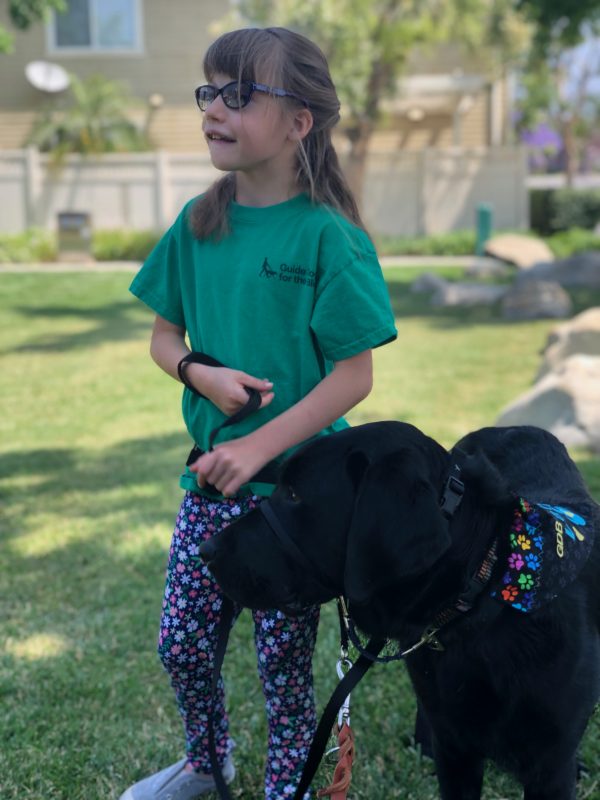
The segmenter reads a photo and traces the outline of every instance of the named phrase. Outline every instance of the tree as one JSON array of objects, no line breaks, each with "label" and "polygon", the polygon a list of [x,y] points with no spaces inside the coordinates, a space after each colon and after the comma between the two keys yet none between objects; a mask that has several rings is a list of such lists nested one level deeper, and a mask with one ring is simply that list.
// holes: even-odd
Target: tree
[{"label": "tree", "polygon": [[535,29],[534,44],[538,55],[545,55],[553,44],[558,44],[562,47],[571,47],[579,43],[583,37],[586,26],[594,26],[600,22],[600,0],[516,0],[516,8],[526,16],[532,23]]},{"label": "tree", "polygon": [[135,126],[126,116],[126,111],[131,105],[129,94],[121,84],[98,75],[82,80],[71,73],[69,90],[71,102],[64,109],[56,108],[45,111],[34,127],[28,142],[53,155],[57,163],[69,152],[92,154],[112,152],[125,152],[148,149],[149,145],[146,135]]},{"label": "tree", "polygon": [[[23,30],[27,29],[34,23],[46,19],[51,10],[66,11],[66,0],[7,0],[9,20],[16,29]],[[0,25],[0,53],[10,53],[13,49],[13,37],[7,29]]]},{"label": "tree", "polygon": [[[583,144],[591,134],[598,120],[598,100],[588,89],[590,80],[597,75],[600,67],[598,48],[600,29],[600,0],[517,0],[517,7],[532,24],[535,32],[532,48],[523,75],[523,96],[519,104],[522,128],[547,120],[561,136],[563,141],[567,184],[572,185],[577,171]],[[591,44],[589,48],[576,48],[587,39]],[[583,51],[583,59],[578,58]]]},{"label": "tree", "polygon": [[532,131],[541,123],[545,123],[562,137],[565,174],[567,185],[572,186],[579,167],[585,144],[597,128],[600,115],[600,99],[590,88],[591,83],[600,73],[600,39],[591,38],[578,47],[565,50],[554,48],[543,58],[539,56],[531,60],[523,74],[521,83],[522,95],[517,104],[520,115],[518,126],[521,131]]},{"label": "tree", "polygon": [[357,197],[361,196],[369,142],[378,123],[383,100],[398,93],[398,81],[414,48],[457,39],[488,54],[495,54],[488,61],[490,69],[497,69],[526,39],[525,31],[512,7],[514,0],[238,0],[235,13],[226,17],[220,28],[254,24],[287,26],[305,34],[319,44],[327,56],[343,105],[344,115],[342,128],[349,141],[346,173]]}]

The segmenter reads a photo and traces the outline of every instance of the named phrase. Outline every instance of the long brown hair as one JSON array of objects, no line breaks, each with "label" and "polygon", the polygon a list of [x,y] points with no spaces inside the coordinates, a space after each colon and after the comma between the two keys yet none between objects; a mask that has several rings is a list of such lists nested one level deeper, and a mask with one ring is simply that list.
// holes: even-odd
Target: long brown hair
[{"label": "long brown hair", "polygon": [[[339,120],[340,105],[325,56],[313,42],[301,35],[288,29],[271,27],[263,29],[246,28],[224,34],[211,45],[205,55],[203,69],[208,81],[217,73],[249,81],[267,81],[272,85],[283,87],[306,100],[313,117],[313,126],[307,136],[298,145],[296,164],[296,177],[298,189],[307,193],[313,202],[325,204],[337,210],[352,222],[364,229],[357,205],[341,169],[331,137],[332,130]],[[190,223],[195,236],[200,239],[212,237],[219,238],[229,232],[227,208],[235,196],[235,174],[229,173],[215,182],[193,205],[190,214]],[[296,104],[296,100],[286,98],[283,102]]]}]

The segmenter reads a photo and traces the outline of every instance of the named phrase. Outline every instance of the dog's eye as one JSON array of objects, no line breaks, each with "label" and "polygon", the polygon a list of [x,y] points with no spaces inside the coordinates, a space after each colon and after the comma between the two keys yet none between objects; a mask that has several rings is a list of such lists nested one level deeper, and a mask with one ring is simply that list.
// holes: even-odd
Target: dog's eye
[{"label": "dog's eye", "polygon": [[292,487],[288,487],[288,494],[290,499],[295,503],[300,502],[300,498],[297,494]]}]

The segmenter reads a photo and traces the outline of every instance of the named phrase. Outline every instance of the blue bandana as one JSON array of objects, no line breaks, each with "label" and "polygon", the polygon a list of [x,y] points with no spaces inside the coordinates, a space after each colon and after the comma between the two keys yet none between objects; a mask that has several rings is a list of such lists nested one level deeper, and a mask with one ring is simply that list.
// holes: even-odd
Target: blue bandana
[{"label": "blue bandana", "polygon": [[534,611],[555,598],[561,590],[575,579],[590,555],[593,544],[593,532],[584,517],[565,507],[545,504],[531,504],[520,497],[518,506],[515,510],[510,533],[510,549],[504,575],[490,594],[497,600],[525,613]]}]

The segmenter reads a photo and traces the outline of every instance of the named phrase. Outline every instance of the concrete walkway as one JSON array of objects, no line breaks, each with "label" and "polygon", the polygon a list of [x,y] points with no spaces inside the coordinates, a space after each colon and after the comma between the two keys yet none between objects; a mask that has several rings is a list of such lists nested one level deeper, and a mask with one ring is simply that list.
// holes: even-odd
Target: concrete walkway
[{"label": "concrete walkway", "polygon": [[[57,262],[17,264],[5,263],[0,263],[0,273],[58,273],[81,272],[136,272],[141,267],[141,262],[123,261],[89,262]],[[380,262],[383,268],[394,267],[467,267],[472,266],[475,262],[479,263],[494,260],[485,258],[479,259],[472,255],[462,256],[386,256],[381,258]]]},{"label": "concrete walkway", "polygon": [[119,262],[108,261],[104,262],[57,262],[23,263],[4,263],[0,264],[0,273],[59,273],[82,272],[136,272],[141,266],[141,262]]}]

